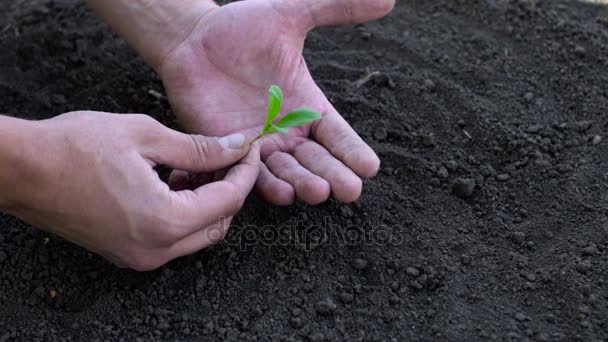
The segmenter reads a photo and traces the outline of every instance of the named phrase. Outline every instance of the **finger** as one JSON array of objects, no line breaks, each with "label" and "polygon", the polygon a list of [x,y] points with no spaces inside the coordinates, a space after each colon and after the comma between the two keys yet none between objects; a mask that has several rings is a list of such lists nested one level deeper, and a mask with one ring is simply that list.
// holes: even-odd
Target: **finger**
[{"label": "finger", "polygon": [[330,112],[325,115],[322,120],[316,122],[312,127],[312,136],[321,144],[333,155],[354,171],[359,176],[365,178],[370,178],[376,175],[380,166],[380,160],[373,150],[360,137],[352,128],[335,110],[332,105]]},{"label": "finger", "polygon": [[245,142],[245,135],[238,133],[223,137],[208,137],[200,135],[190,135],[171,130],[169,130],[166,135],[163,135],[163,139],[157,139],[147,144],[146,156],[150,158],[153,162],[171,167],[177,169],[193,173],[208,172],[227,167],[237,162],[247,154],[250,145]]},{"label": "finger", "polygon": [[168,182],[169,188],[173,191],[181,191],[191,189],[191,185],[189,173],[183,171],[177,170],[173,170],[170,175]]},{"label": "finger", "polygon": [[323,147],[313,141],[309,141],[296,147],[293,152],[294,156],[300,164],[315,174],[329,182],[333,196],[340,202],[348,203],[353,202],[359,198],[362,190],[362,181],[356,174],[333,156]]},{"label": "finger", "polygon": [[193,233],[178,241],[170,247],[167,253],[169,258],[173,259],[195,253],[210,246],[218,243],[224,240],[229,229],[232,217],[222,218],[216,223],[199,231]]},{"label": "finger", "polygon": [[395,4],[395,0],[303,0],[296,3],[293,9],[294,12],[304,16],[303,22],[304,28],[307,31],[319,26],[347,25],[371,21],[386,16],[393,8]]},{"label": "finger", "polygon": [[207,184],[193,191],[172,192],[171,212],[174,217],[180,218],[181,225],[175,235],[181,238],[216,222],[222,218],[234,216],[242,206],[246,198],[253,188],[259,173],[259,144],[254,144],[247,156],[228,171],[224,180]]},{"label": "finger", "polygon": [[171,172],[168,183],[170,190],[174,191],[193,190],[215,180],[212,173],[199,173],[193,174],[183,171],[179,170],[175,170]]},{"label": "finger", "polygon": [[229,170],[224,178],[224,181],[233,184],[236,188],[240,190],[242,195],[246,198],[253,188],[258,177],[261,162],[260,159],[260,143],[253,143],[249,153],[236,165]]},{"label": "finger", "polygon": [[328,182],[322,178],[312,173],[300,165],[294,157],[286,153],[280,152],[275,152],[266,160],[266,164],[271,172],[279,178],[291,184],[295,190],[297,197],[309,204],[314,205],[324,202],[329,198],[330,192],[330,186]]},{"label": "finger", "polygon": [[290,184],[278,178],[268,170],[267,166],[263,162],[260,165],[260,174],[258,177],[255,187],[258,194],[267,201],[275,205],[284,206],[292,204],[295,200],[295,190]]}]

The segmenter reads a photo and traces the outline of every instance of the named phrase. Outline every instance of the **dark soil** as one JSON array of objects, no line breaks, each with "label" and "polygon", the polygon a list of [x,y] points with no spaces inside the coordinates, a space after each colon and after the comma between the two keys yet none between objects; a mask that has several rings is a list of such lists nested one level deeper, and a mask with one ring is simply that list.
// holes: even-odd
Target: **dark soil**
[{"label": "dark soil", "polygon": [[[367,182],[363,197],[352,206],[330,202],[320,206],[271,207],[254,198],[249,201],[225,243],[174,262],[155,272],[141,273],[117,269],[96,256],[7,216],[0,216],[0,341],[13,340],[225,340],[455,340],[602,341],[608,337],[608,7],[576,1],[488,0],[401,0],[391,17],[369,25],[319,30],[310,35],[305,52],[314,75],[343,114],[378,152],[384,164],[379,176]],[[4,0],[0,14],[0,111],[38,120],[76,109],[148,113],[171,127],[177,127],[167,102],[148,91],[163,92],[160,81],[127,46],[76,0]]]}]

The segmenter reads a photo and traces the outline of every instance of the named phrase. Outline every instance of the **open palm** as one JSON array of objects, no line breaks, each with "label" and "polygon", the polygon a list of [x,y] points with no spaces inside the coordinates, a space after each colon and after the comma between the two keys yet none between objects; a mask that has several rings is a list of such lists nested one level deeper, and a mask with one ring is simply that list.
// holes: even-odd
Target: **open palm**
[{"label": "open palm", "polygon": [[292,203],[296,197],[310,204],[324,202],[331,194],[341,202],[352,202],[360,196],[362,185],[361,178],[374,177],[379,167],[379,159],[370,147],[365,143],[339,114],[313,80],[301,53],[307,32],[318,26],[362,22],[382,17],[392,9],[395,0],[246,0],[216,8],[200,16],[187,37],[164,60],[160,72],[172,104],[178,116],[187,129],[191,132],[217,136],[240,131],[252,138],[260,131],[264,123],[268,101],[268,87],[272,84],[280,85],[285,94],[283,107],[285,111],[305,107],[320,112],[324,118],[307,126],[291,129],[288,135],[276,134],[262,140],[262,159],[264,163],[256,185],[257,192],[270,202],[281,205]]}]

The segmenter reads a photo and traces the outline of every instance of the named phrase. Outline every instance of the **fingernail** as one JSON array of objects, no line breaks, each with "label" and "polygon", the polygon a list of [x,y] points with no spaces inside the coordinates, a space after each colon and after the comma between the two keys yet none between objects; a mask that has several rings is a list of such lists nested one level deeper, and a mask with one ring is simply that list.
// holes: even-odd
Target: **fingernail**
[{"label": "fingernail", "polygon": [[238,149],[242,148],[245,142],[245,138],[243,134],[239,133],[235,133],[237,134],[232,134],[218,139],[219,144],[226,148],[234,149]]}]

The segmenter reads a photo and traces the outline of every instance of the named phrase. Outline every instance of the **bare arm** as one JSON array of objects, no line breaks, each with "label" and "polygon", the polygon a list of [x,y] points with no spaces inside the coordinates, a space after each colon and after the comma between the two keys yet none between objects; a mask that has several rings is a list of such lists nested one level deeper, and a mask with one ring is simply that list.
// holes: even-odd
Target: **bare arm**
[{"label": "bare arm", "polygon": [[137,50],[147,63],[157,71],[164,57],[185,39],[188,34],[192,31],[197,20],[209,11],[219,7],[211,0],[84,0],[91,7],[122,37],[133,47]]}]

